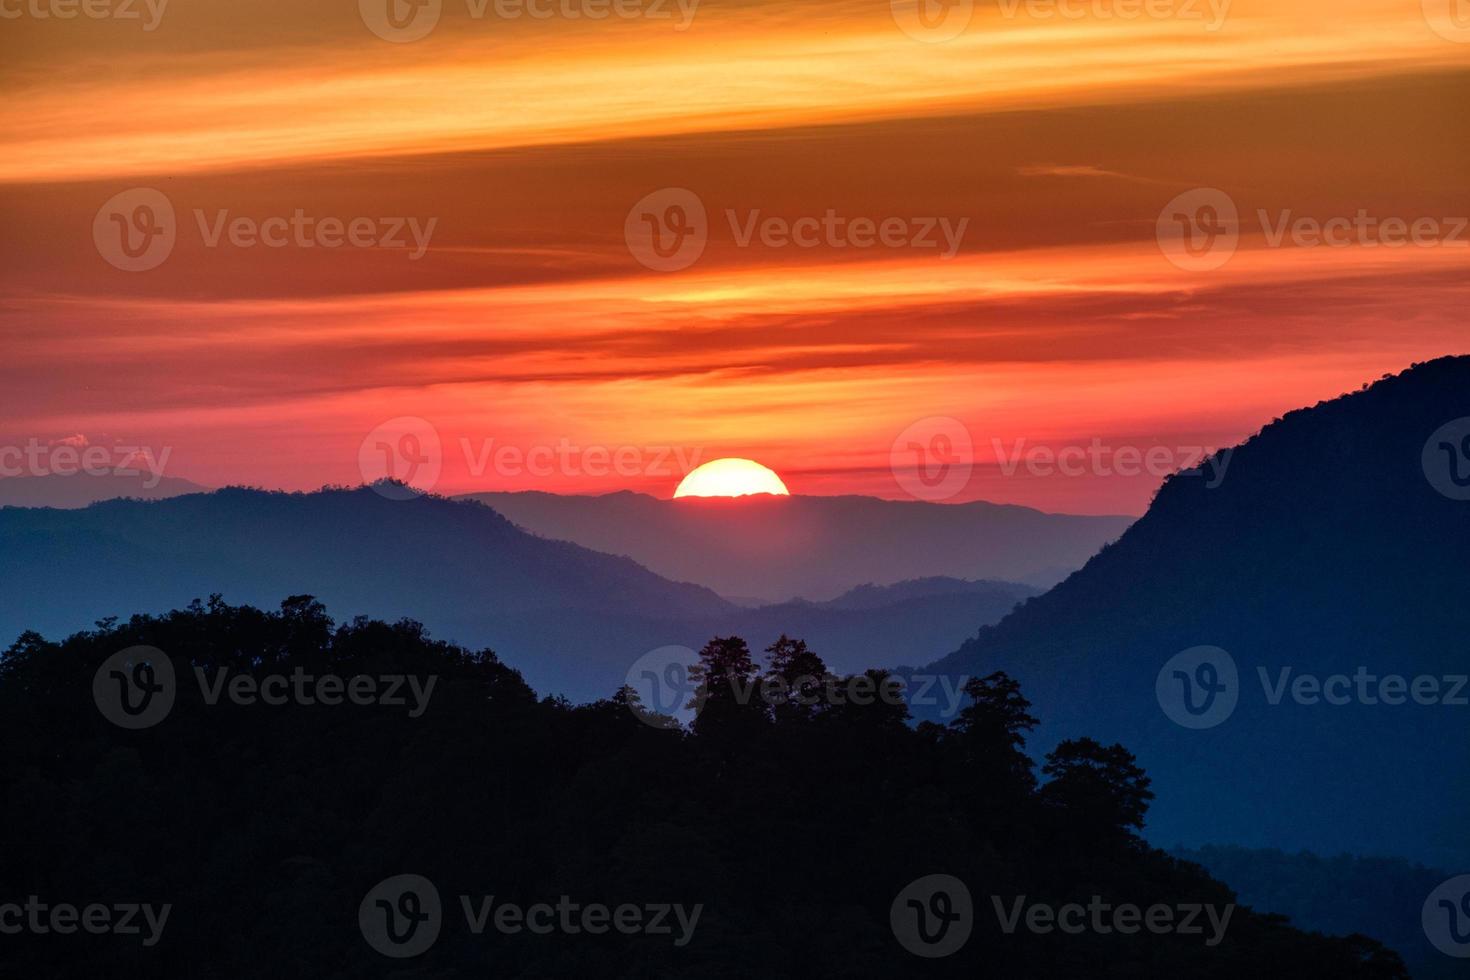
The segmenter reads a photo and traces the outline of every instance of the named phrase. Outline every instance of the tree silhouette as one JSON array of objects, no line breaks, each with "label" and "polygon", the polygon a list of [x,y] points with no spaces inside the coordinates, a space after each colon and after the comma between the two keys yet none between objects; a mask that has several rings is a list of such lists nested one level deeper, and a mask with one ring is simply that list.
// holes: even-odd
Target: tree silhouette
[{"label": "tree silhouette", "polygon": [[[1049,756],[1043,790],[995,796],[995,772],[1031,773],[1015,758],[1034,719],[1014,682],[998,674],[970,686],[971,703],[953,726],[908,726],[905,706],[879,694],[886,672],[863,673],[860,699],[826,700],[815,717],[774,725],[748,690],[757,672],[743,639],[718,636],[703,649],[697,672],[709,695],[692,730],[649,724],[635,692],[624,688],[590,705],[540,698],[491,651],[471,651],[432,639],[413,621],[332,623],[310,597],[295,597],[274,613],[212,600],[162,617],[139,616],[54,643],[27,633],[0,658],[0,780],[9,846],[0,869],[1,895],[81,902],[169,901],[175,907],[162,941],[150,949],[120,936],[6,934],[0,947],[5,976],[69,979],[99,976],[341,980],[396,975],[435,979],[482,974],[488,957],[504,976],[906,976],[921,962],[896,942],[889,913],[896,894],[915,878],[943,870],[975,888],[975,932],[956,955],[923,962],[926,977],[1126,978],[1130,976],[1330,976],[1358,980],[1403,980],[1399,959],[1374,941],[1306,935],[1279,919],[1239,909],[1217,948],[1178,935],[1008,936],[980,924],[990,890],[1056,904],[1073,900],[1077,881],[1112,900],[1232,904],[1235,896],[1199,868],[1143,846],[1134,835],[1149,797],[1146,779],[1126,752],[1080,738]],[[495,895],[497,902],[701,903],[704,911],[694,938],[682,948],[655,934],[472,935],[455,896]],[[433,701],[419,718],[389,704],[208,705],[192,679],[194,667],[252,677],[329,668],[346,677],[393,674],[437,678]],[[444,899],[443,931],[434,946],[408,966],[392,965],[365,942],[354,913],[374,884],[406,871],[429,878]],[[121,730],[88,704],[94,675],[113,654],[139,644],[169,653],[181,680],[169,717],[144,731]],[[777,677],[816,669],[813,653],[789,637],[771,656]]]},{"label": "tree silhouette", "polygon": [[1103,746],[1092,738],[1062,741],[1047,757],[1042,772],[1051,779],[1040,791],[1043,802],[1061,808],[1074,816],[1079,823],[1103,835],[1121,836],[1143,828],[1148,806],[1154,795],[1149,789],[1151,781],[1137,764],[1134,755],[1120,745]]},{"label": "tree silhouette", "polygon": [[822,658],[810,650],[804,640],[791,639],[783,633],[766,651],[770,656],[768,668],[763,679],[774,718],[779,723],[810,721],[823,709],[823,697],[831,676]]}]

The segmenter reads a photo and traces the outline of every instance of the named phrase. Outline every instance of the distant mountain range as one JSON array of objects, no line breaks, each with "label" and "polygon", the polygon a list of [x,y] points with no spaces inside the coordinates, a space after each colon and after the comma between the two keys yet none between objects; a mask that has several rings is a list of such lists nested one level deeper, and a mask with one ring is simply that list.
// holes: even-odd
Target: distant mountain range
[{"label": "distant mountain range", "polygon": [[[1044,722],[1031,747],[1045,752],[1060,738],[1084,731],[1134,749],[1160,795],[1149,819],[1150,838],[1163,845],[1227,842],[1253,847],[1396,855],[1452,869],[1470,867],[1470,781],[1464,777],[1470,757],[1470,617],[1470,491],[1461,469],[1470,461],[1470,357],[1429,362],[1341,398],[1286,415],[1234,450],[1227,479],[1213,490],[1197,479],[1167,480],[1146,515],[1067,580],[961,646],[930,669],[973,676],[1004,669],[1018,679]],[[1208,650],[1172,659],[1201,645],[1225,650],[1229,661]]]},{"label": "distant mountain range", "polygon": [[1448,957],[1432,946],[1421,923],[1424,899],[1451,875],[1400,859],[1355,857],[1350,855],[1323,857],[1307,852],[1290,854],[1275,850],[1252,850],[1228,846],[1213,846],[1194,850],[1175,850],[1173,856],[1203,866],[1212,876],[1229,883],[1241,902],[1259,913],[1288,916],[1295,927],[1332,936],[1371,935],[1402,955],[1415,980],[1449,980],[1466,976],[1463,961]]},{"label": "distant mountain range", "polygon": [[978,502],[952,505],[857,496],[815,496],[659,499],[630,491],[597,496],[566,496],[537,492],[470,494],[529,531],[613,554],[626,555],[667,578],[700,583],[729,598],[780,601],[794,598],[829,599],[863,584],[885,585],[932,576],[1019,582],[1046,588],[1077,568],[1132,523],[1133,518],[1057,515],[1017,506]]},{"label": "distant mountain range", "polygon": [[826,604],[798,602],[752,609],[730,603],[706,587],[664,579],[631,560],[528,534],[482,504],[431,497],[392,500],[370,488],[301,494],[231,489],[158,501],[112,500],[78,510],[0,509],[0,643],[7,644],[26,629],[61,637],[106,617],[172,609],[217,592],[234,602],[273,606],[292,594],[314,594],[341,620],[357,615],[417,619],[443,638],[496,651],[541,690],[584,701],[607,696],[623,683],[633,662],[652,649],[672,644],[697,648],[715,635],[739,634],[761,649],[785,633],[804,637],[837,669],[850,670],[932,658],[983,623],[994,622],[1036,590],[1012,583],[933,579],[860,589]]},{"label": "distant mountain range", "polygon": [[99,501],[122,498],[155,500],[202,492],[208,488],[187,480],[173,477],[154,477],[146,472],[134,474],[111,473],[94,475],[84,473],[0,479],[0,507],[48,507],[70,509],[85,507]]}]

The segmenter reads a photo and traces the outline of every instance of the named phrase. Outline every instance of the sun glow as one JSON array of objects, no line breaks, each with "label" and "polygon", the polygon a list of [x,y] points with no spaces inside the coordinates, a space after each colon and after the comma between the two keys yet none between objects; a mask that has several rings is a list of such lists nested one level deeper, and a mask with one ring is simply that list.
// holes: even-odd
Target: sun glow
[{"label": "sun glow", "polygon": [[742,458],[722,458],[704,464],[691,471],[682,481],[674,494],[675,498],[688,497],[735,497],[756,494],[789,495],[789,491],[780,478],[773,470],[751,460]]}]

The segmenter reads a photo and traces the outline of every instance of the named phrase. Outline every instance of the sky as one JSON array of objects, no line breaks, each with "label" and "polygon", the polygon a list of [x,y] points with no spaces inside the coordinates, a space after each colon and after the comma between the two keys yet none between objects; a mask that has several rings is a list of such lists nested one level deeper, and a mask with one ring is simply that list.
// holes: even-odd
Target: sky
[{"label": "sky", "polygon": [[97,446],[167,455],[166,474],[204,483],[307,489],[394,474],[444,493],[496,490],[672,493],[689,466],[724,456],[749,457],[776,470],[794,493],[1001,501],[1072,513],[1141,513],[1164,475],[1247,436],[1278,416],[1467,345],[1470,12],[1464,0],[955,0],[774,3],[766,0],[368,0],[94,4],[91,17],[49,0],[0,0],[0,238],[0,447]]}]

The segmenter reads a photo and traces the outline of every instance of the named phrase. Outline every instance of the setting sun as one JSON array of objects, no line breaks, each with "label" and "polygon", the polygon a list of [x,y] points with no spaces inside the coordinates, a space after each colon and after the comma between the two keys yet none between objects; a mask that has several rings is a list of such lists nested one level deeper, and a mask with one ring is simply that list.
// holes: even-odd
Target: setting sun
[{"label": "setting sun", "polygon": [[675,498],[688,497],[734,497],[757,494],[789,495],[789,491],[780,478],[773,470],[751,460],[742,458],[722,458],[704,464],[691,471],[682,481],[674,494]]}]

